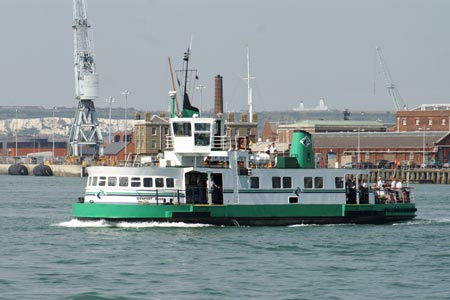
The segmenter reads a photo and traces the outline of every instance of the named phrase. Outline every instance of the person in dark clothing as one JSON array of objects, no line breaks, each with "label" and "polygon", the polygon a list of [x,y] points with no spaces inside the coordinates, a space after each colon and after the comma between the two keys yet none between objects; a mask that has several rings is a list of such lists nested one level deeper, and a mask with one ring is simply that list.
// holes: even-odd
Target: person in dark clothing
[{"label": "person in dark clothing", "polygon": [[347,204],[356,204],[357,193],[356,188],[356,181],[355,177],[352,176],[351,179],[349,178],[346,183],[346,190],[347,200]]}]

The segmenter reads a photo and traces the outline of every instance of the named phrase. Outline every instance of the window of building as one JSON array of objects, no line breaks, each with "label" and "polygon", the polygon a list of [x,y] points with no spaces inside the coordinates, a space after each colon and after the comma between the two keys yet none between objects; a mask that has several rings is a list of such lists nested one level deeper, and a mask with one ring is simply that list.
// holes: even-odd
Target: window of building
[{"label": "window of building", "polygon": [[152,127],[151,129],[152,135],[155,135],[153,136],[157,135],[157,128],[156,127]]},{"label": "window of building", "polygon": [[250,177],[250,188],[257,189],[259,189],[259,177]]},{"label": "window of building", "polygon": [[119,177],[119,186],[126,187],[128,186],[128,177]]},{"label": "window of building", "polygon": [[175,187],[174,186],[174,179],[172,178],[166,178],[166,187],[171,188]]},{"label": "window of building", "polygon": [[98,185],[101,186],[105,186],[106,184],[106,176],[100,176],[99,179]]},{"label": "window of building", "polygon": [[164,134],[167,135],[169,134],[169,129],[170,128],[166,127],[164,129]]},{"label": "window of building", "polygon": [[281,188],[281,177],[272,177],[272,188]]},{"label": "window of building", "polygon": [[155,181],[155,186],[158,187],[164,187],[164,179],[162,178],[156,178]]},{"label": "window of building", "polygon": [[152,149],[156,149],[157,148],[157,144],[155,140],[152,140],[151,143],[151,147]]},{"label": "window of building", "polygon": [[433,121],[432,123],[432,119],[428,119],[428,125],[432,125]]},{"label": "window of building", "polygon": [[406,126],[407,124],[407,119],[405,118],[403,118],[402,121],[403,126]]},{"label": "window of building", "polygon": [[139,187],[141,186],[141,182],[140,177],[132,177],[131,180],[131,187]]},{"label": "window of building", "polygon": [[446,119],[444,119],[446,118],[442,119],[442,125],[446,125]]},{"label": "window of building", "polygon": [[420,125],[420,119],[416,119],[415,122],[416,125]]},{"label": "window of building", "polygon": [[292,188],[292,178],[290,177],[283,177],[283,188]]},{"label": "window of building", "polygon": [[153,187],[153,179],[150,177],[144,177],[143,180],[143,186],[146,187]]},{"label": "window of building", "polygon": [[110,176],[109,178],[108,176],[108,186],[116,186],[117,184],[117,177]]}]

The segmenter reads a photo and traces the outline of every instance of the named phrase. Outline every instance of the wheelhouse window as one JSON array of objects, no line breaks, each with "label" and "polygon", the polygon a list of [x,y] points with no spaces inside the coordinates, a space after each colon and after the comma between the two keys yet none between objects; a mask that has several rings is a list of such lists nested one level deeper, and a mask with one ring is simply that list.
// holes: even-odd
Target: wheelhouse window
[{"label": "wheelhouse window", "polygon": [[174,122],[173,125],[173,131],[175,136],[178,137],[187,136],[191,136],[191,124],[186,122]]},{"label": "wheelhouse window", "polygon": [[150,177],[144,177],[143,180],[143,186],[146,187],[153,187],[153,179]]},{"label": "wheelhouse window", "polygon": [[210,132],[210,125],[212,124],[208,123],[195,123],[194,125],[195,131],[206,131]]},{"label": "wheelhouse window", "polygon": [[109,178],[108,176],[108,186],[116,186],[117,184],[117,177],[110,176]]},{"label": "wheelhouse window", "polygon": [[281,177],[272,177],[272,188],[281,188]]},{"label": "wheelhouse window", "polygon": [[283,188],[292,188],[292,178],[290,177],[283,177]]},{"label": "wheelhouse window", "polygon": [[250,188],[255,189],[259,189],[259,177],[250,177]]},{"label": "wheelhouse window", "polygon": [[128,181],[129,183],[128,177],[119,177],[119,186],[126,187],[128,186]]},{"label": "wheelhouse window", "polygon": [[131,180],[131,186],[134,187],[140,187],[141,185],[141,181],[140,177],[132,177]]},{"label": "wheelhouse window", "polygon": [[210,145],[210,133],[195,133],[194,136],[194,141],[196,146],[206,146]]},{"label": "wheelhouse window", "polygon": [[95,186],[97,185],[97,178],[98,180],[97,176],[93,176],[92,179],[92,184],[90,185]]},{"label": "wheelhouse window", "polygon": [[164,179],[162,178],[155,178],[155,186],[158,187],[164,187]]}]

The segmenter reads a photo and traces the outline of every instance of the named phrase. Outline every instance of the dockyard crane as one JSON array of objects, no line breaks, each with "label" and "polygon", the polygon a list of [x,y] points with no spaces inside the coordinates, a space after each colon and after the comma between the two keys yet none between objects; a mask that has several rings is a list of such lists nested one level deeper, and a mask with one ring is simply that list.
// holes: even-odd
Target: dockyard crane
[{"label": "dockyard crane", "polygon": [[396,111],[405,110],[407,110],[407,107],[393,81],[389,71],[383,57],[382,52],[380,47],[376,47],[376,52],[381,68],[381,70],[384,76],[386,88],[394,104]]},{"label": "dockyard crane", "polygon": [[80,157],[81,147],[94,148],[94,156],[100,157],[104,156],[103,139],[98,122],[94,104],[94,100],[99,97],[98,91],[99,85],[98,75],[96,72],[92,39],[91,27],[88,22],[86,11],[85,0],[73,0],[73,19],[74,47],[74,64],[75,86],[75,94],[78,104],[73,123],[70,130],[68,148],[68,156],[76,158]]}]

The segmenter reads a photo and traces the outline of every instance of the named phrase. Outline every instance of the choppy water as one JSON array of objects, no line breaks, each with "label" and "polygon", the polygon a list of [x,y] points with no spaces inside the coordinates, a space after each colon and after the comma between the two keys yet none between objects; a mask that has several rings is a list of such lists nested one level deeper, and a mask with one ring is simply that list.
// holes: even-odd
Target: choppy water
[{"label": "choppy water", "polygon": [[127,224],[112,228],[100,222],[82,223],[70,220],[70,206],[82,193],[85,181],[81,178],[52,178],[0,176],[1,199],[0,204],[1,245],[0,250],[0,299],[69,299],[73,300],[102,299],[120,300],[125,299],[450,299],[450,186],[432,185],[416,186],[418,218],[412,222],[390,225],[345,225],[244,228],[191,225]]}]

